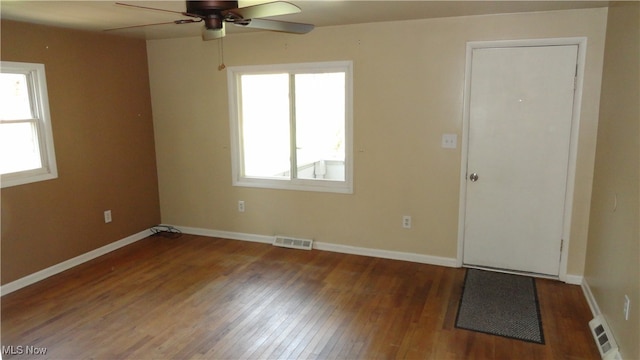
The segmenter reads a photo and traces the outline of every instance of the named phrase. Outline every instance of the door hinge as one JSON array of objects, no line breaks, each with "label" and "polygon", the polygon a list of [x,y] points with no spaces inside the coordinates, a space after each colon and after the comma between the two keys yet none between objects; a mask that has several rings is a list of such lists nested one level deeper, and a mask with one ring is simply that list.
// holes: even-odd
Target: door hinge
[{"label": "door hinge", "polygon": [[564,251],[563,250],[563,247],[564,241],[562,238],[561,241],[560,252]]}]

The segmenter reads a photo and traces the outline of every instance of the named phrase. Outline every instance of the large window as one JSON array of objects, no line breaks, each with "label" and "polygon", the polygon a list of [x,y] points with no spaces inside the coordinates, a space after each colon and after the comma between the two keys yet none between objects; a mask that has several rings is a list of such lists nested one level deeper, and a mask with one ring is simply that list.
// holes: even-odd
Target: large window
[{"label": "large window", "polygon": [[233,67],[228,68],[232,138],[233,185],[246,186],[301,190],[352,193],[352,77],[352,62],[347,62],[316,63]]},{"label": "large window", "polygon": [[57,173],[49,113],[46,82],[44,65],[40,64],[9,62],[2,61],[0,65],[0,174],[2,187],[12,186],[44,180],[56,178]]}]

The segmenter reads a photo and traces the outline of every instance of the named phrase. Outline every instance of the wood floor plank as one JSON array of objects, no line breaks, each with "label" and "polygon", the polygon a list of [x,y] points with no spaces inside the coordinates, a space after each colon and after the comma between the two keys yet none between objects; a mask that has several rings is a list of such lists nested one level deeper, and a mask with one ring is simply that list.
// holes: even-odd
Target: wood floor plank
[{"label": "wood floor plank", "polygon": [[[588,329],[591,314],[580,287],[544,279],[536,279],[545,341],[544,346],[455,328],[455,323],[465,270],[423,264],[328,252],[285,249],[262,244],[183,234],[180,238],[150,237],[2,297],[2,346],[34,346],[48,349],[45,358],[60,359],[439,359],[597,359],[599,355]],[[21,359],[29,356],[4,353],[3,359]]]}]

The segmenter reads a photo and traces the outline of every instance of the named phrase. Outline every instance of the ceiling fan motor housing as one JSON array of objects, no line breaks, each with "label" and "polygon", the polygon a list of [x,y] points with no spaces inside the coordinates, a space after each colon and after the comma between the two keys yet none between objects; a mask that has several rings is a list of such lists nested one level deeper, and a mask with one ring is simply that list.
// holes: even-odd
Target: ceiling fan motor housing
[{"label": "ceiling fan motor housing", "polygon": [[226,10],[238,8],[238,1],[186,1],[186,13],[198,15],[204,20],[206,29],[213,30],[223,29],[223,25],[224,15],[221,13]]},{"label": "ceiling fan motor housing", "polygon": [[222,11],[232,9],[238,8],[238,1],[186,1],[186,5],[187,13],[200,15],[205,16],[215,14],[220,14]]}]

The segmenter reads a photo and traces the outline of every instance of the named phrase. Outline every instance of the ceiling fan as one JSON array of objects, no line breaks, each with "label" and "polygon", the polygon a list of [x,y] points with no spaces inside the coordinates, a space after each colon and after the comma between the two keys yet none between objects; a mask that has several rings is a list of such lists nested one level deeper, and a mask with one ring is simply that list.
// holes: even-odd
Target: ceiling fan
[{"label": "ceiling fan", "polygon": [[156,25],[171,24],[182,24],[204,22],[202,33],[202,40],[211,40],[220,38],[225,36],[225,23],[231,23],[238,26],[290,33],[302,34],[307,33],[313,29],[315,25],[309,24],[262,19],[268,17],[298,13],[302,10],[295,5],[287,2],[278,1],[238,8],[238,1],[187,1],[185,12],[154,8],[117,2],[117,5],[149,10],[164,11],[192,18],[176,20],[171,22],[138,25],[108,29],[104,31],[110,31]]}]

